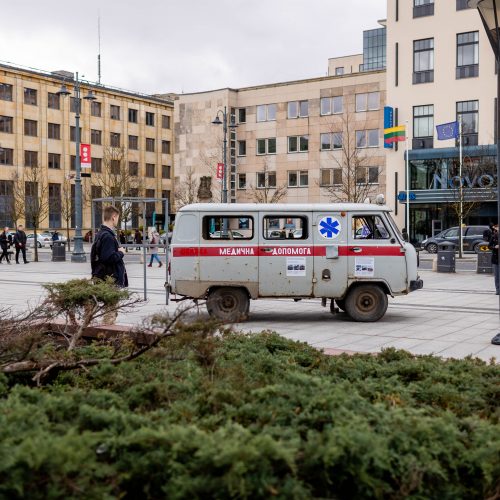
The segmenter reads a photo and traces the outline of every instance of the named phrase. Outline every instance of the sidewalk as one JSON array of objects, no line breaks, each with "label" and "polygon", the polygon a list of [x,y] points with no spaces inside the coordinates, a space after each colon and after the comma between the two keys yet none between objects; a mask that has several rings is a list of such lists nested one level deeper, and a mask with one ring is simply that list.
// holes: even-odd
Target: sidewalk
[{"label": "sidewalk", "polygon": [[[500,346],[492,346],[490,340],[499,330],[499,297],[494,294],[493,276],[489,275],[480,275],[470,272],[451,274],[440,274],[430,271],[421,271],[420,275],[424,281],[424,288],[407,296],[390,298],[388,311],[384,318],[376,323],[354,323],[343,313],[332,315],[328,308],[322,308],[318,299],[295,302],[290,299],[271,299],[252,301],[249,321],[235,326],[243,332],[257,332],[263,330],[274,330],[288,338],[306,342],[319,348],[363,352],[379,352],[382,348],[393,347],[405,349],[416,354],[436,354],[441,356],[462,358],[471,355],[487,360],[493,357],[500,359]],[[3,306],[25,311],[28,305],[38,303],[43,292],[39,284],[89,276],[89,264],[40,262],[27,264],[13,265],[0,264],[0,285],[3,291]],[[165,308],[165,268],[152,267],[147,269],[148,283],[148,301],[132,312],[117,318],[120,323],[132,325],[139,324],[142,319],[162,310],[174,311],[179,305],[172,302]],[[127,266],[131,290],[142,296],[143,268],[139,262],[128,262]],[[199,307],[200,314],[205,318],[206,310],[203,305]]]}]

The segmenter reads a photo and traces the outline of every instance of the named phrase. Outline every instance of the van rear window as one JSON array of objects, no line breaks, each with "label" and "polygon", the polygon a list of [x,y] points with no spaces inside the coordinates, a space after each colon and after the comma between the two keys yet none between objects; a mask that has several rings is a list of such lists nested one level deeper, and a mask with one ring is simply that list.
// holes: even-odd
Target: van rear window
[{"label": "van rear window", "polygon": [[263,220],[264,223],[263,232],[264,239],[272,240],[279,239],[297,239],[302,240],[308,238],[307,223],[307,217],[299,216],[265,216]]},{"label": "van rear window", "polygon": [[253,238],[254,234],[254,227],[253,218],[248,216],[232,216],[219,215],[215,216],[207,216],[203,217],[202,234],[204,240],[249,240]]}]

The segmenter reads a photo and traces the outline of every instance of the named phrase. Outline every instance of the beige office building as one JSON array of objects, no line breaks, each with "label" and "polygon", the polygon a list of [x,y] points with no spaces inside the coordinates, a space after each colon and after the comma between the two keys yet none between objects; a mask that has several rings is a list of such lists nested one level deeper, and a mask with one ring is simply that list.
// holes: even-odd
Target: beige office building
[{"label": "beige office building", "polygon": [[[212,124],[218,113],[221,122],[226,108],[228,117],[227,156],[228,202],[270,202],[279,201],[287,203],[331,201],[346,198],[342,184],[346,182],[347,175],[357,176],[358,185],[369,184],[369,190],[363,193],[363,198],[385,192],[385,161],[383,147],[383,109],[385,101],[385,74],[384,70],[359,72],[359,58],[355,58],[358,65],[355,72],[336,70],[339,75],[236,89],[228,89],[180,95],[175,99],[174,112],[176,143],[175,157],[176,173],[175,201],[179,205],[194,201],[221,201],[221,183],[217,178],[217,163],[223,163],[223,126]],[[329,61],[332,69],[344,66],[344,61]],[[358,167],[348,172],[345,166],[347,156],[350,165]]]},{"label": "beige office building", "polygon": [[[477,11],[468,9],[466,0],[449,0],[445,1],[421,0],[406,1],[389,0],[387,14],[387,105],[393,107],[397,124],[408,124],[410,176],[410,237],[413,242],[419,242],[441,229],[458,225],[455,211],[457,186],[463,182],[471,197],[480,203],[466,218],[466,222],[472,224],[485,224],[496,219],[495,191],[486,187],[495,177],[495,111],[496,81],[494,56]],[[387,150],[387,184],[388,202],[395,210],[399,227],[405,227],[405,143],[399,143],[397,149]],[[462,180],[459,181],[459,151],[454,139],[437,140],[436,125],[452,122],[459,119],[462,123],[464,151]]]},{"label": "beige office building", "polygon": [[[19,194],[18,188],[30,180],[30,174],[35,166],[41,175],[39,184],[35,190],[26,189],[25,197],[42,196],[40,207],[48,205],[40,224],[41,229],[65,229],[65,202],[68,198],[72,213],[70,226],[74,228],[75,98],[56,95],[63,81],[73,97],[74,82],[72,73],[62,72],[47,73],[0,65],[0,226],[12,225],[15,218],[21,223],[24,219],[23,212],[13,217],[12,207]],[[92,160],[91,176],[81,179],[84,195],[83,230],[91,228],[91,198],[98,198],[114,192],[118,195],[157,197],[169,197],[172,191],[173,163],[173,103],[163,98],[139,94],[90,83],[82,83],[82,98],[92,91],[96,98],[93,102],[83,99],[80,120],[81,142],[90,144]],[[162,213],[162,206],[148,206],[148,216],[154,211]],[[135,215],[132,224],[143,224]],[[99,223],[98,205],[94,223]]]}]

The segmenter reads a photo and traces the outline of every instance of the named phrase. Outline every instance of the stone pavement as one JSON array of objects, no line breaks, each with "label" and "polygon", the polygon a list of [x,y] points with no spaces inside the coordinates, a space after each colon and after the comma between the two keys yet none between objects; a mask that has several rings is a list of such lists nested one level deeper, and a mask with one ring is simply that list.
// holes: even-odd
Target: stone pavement
[{"label": "stone pavement", "polygon": [[[271,299],[252,301],[249,321],[235,325],[238,330],[246,332],[273,330],[288,338],[307,342],[318,348],[362,352],[377,352],[386,347],[394,347],[404,349],[416,354],[435,354],[440,356],[461,358],[470,355],[486,360],[494,357],[500,360],[500,346],[493,346],[489,341],[499,330],[499,297],[494,294],[493,279],[491,275],[479,275],[472,272],[461,272],[454,274],[440,274],[430,271],[421,271],[420,275],[424,281],[424,289],[403,297],[389,298],[389,310],[383,319],[375,323],[354,323],[343,313],[332,315],[328,308],[322,308],[319,300],[305,300],[298,302],[288,299]],[[89,276],[89,264],[39,262],[26,265],[0,264],[0,285],[2,292],[2,305],[18,310],[24,310],[40,301],[43,291],[40,287],[41,283]],[[173,302],[166,309],[165,302],[165,268],[155,267],[147,269],[148,283],[148,301],[134,311],[120,316],[118,322],[125,324],[139,324],[143,318],[165,309],[173,312],[179,305]],[[128,262],[127,267],[132,291],[142,294],[142,265],[136,262]],[[199,309],[201,315],[207,315],[203,305]]]}]

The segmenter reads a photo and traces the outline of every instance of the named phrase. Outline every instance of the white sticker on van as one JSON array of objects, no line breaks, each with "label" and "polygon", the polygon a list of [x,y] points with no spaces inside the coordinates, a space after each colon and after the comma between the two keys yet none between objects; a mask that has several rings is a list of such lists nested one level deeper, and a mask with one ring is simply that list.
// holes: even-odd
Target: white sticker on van
[{"label": "white sticker on van", "polygon": [[338,237],[341,231],[341,225],[339,220],[335,217],[330,216],[326,216],[321,219],[318,225],[318,229],[319,233],[323,238],[330,239],[334,239]]},{"label": "white sticker on van", "polygon": [[287,257],[286,261],[287,269],[286,276],[306,276],[306,257]]},{"label": "white sticker on van", "polygon": [[355,277],[374,277],[374,257],[355,257]]}]

